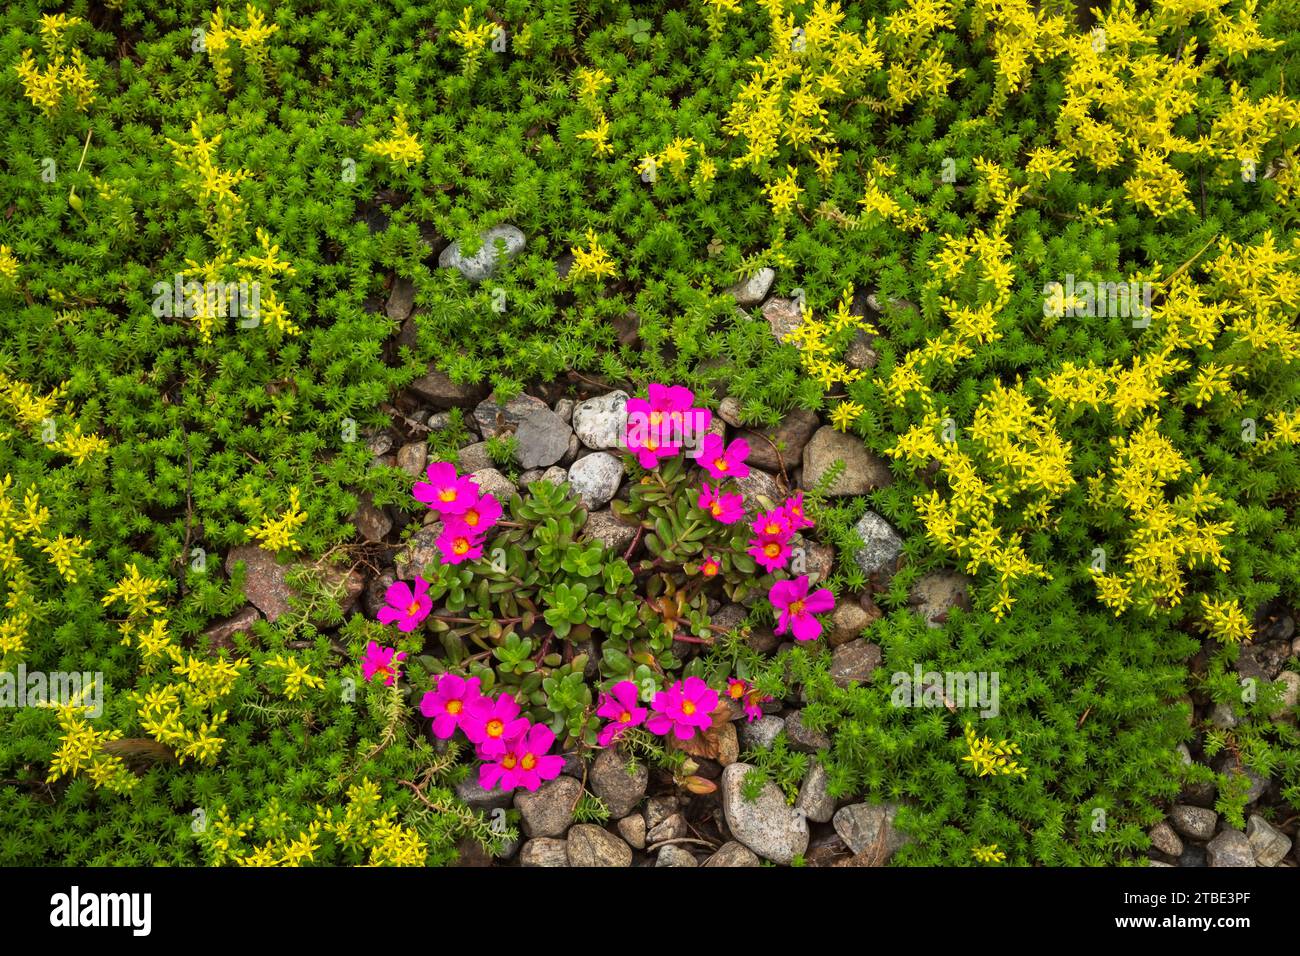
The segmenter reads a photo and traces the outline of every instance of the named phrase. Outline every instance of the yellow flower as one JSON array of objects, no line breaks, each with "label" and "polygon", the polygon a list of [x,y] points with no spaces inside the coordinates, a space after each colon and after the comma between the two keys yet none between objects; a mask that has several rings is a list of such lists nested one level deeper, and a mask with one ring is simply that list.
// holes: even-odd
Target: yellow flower
[{"label": "yellow flower", "polygon": [[617,274],[614,261],[600,244],[598,236],[593,230],[587,229],[586,236],[588,244],[587,249],[572,246],[570,250],[576,260],[568,276],[574,280],[590,277],[599,279],[613,277]]},{"label": "yellow flower", "polygon": [[597,155],[610,155],[615,151],[609,140],[609,121],[603,112],[598,112],[595,128],[577,134],[577,139],[590,141]]},{"label": "yellow flower", "polygon": [[102,604],[107,607],[116,601],[120,601],[127,606],[128,616],[133,619],[160,613],[164,610],[162,605],[154,599],[154,595],[165,586],[164,580],[149,578],[141,575],[136,564],[133,562],[126,566],[126,574],[102,599]]},{"label": "yellow flower", "polygon": [[259,547],[272,552],[287,548],[294,551],[301,551],[301,546],[295,536],[295,532],[306,523],[308,516],[306,512],[300,510],[299,489],[295,486],[290,488],[290,502],[288,508],[280,518],[273,520],[265,516],[260,524],[246,530],[247,536],[259,541]]},{"label": "yellow flower", "polygon": [[786,216],[793,210],[802,191],[797,182],[797,170],[792,166],[787,165],[787,172],[786,176],[764,186],[763,191],[767,196],[775,215],[779,218]]},{"label": "yellow flower", "polygon": [[863,413],[866,409],[861,405],[852,401],[842,401],[836,405],[830,417],[834,428],[842,432],[847,432],[852,425]]},{"label": "yellow flower", "polygon": [[386,139],[377,140],[364,146],[364,150],[387,159],[392,162],[401,164],[404,168],[408,168],[414,163],[422,162],[425,155],[421,145],[408,128],[403,107],[399,106],[395,113],[393,121],[394,132]]},{"label": "yellow flower", "polygon": [[1221,643],[1238,643],[1249,640],[1253,634],[1253,628],[1237,601],[1232,599],[1216,601],[1203,594],[1201,598],[1201,606],[1204,616],[1203,627]]}]

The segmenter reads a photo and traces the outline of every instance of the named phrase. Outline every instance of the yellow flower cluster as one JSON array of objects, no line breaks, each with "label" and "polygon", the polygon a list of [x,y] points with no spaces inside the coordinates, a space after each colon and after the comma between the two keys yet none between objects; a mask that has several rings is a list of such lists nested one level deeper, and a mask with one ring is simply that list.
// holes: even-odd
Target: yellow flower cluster
[{"label": "yellow flower cluster", "polygon": [[979,777],[1003,775],[1025,777],[1028,771],[1013,758],[1022,755],[1019,746],[1005,739],[995,743],[988,737],[977,737],[971,725],[966,723],[964,733],[968,754],[962,757],[962,762],[968,763]]},{"label": "yellow flower cluster", "polygon": [[6,287],[10,289],[16,287],[20,266],[19,262],[8,245],[0,244],[0,287]]},{"label": "yellow flower cluster", "polygon": [[193,142],[186,144],[167,138],[167,142],[173,149],[176,164],[182,172],[182,184],[209,217],[208,232],[223,253],[229,249],[233,240],[235,219],[240,210],[240,200],[234,188],[250,176],[243,168],[228,172],[217,166],[216,153],[223,137],[219,133],[209,139],[203,134],[203,114],[199,111],[190,126],[190,136]]},{"label": "yellow flower cluster", "polygon": [[636,172],[646,181],[656,181],[659,170],[666,169],[677,182],[684,178],[690,164],[692,153],[696,154],[694,174],[690,177],[690,184],[701,198],[705,197],[717,173],[717,164],[708,154],[704,145],[690,137],[675,137],[658,152],[647,152],[636,161]]},{"label": "yellow flower cluster", "polygon": [[[886,222],[893,222],[903,229],[910,231],[925,231],[928,227],[928,221],[924,215],[907,208],[881,186],[882,181],[896,176],[896,169],[891,165],[875,158],[872,171],[867,177],[864,194],[857,204],[863,207],[865,219],[861,216],[847,225],[855,229],[871,222],[871,216]],[[904,193],[909,205],[914,205],[915,201]]]},{"label": "yellow flower cluster", "polygon": [[86,64],[81,50],[75,47],[65,57],[64,50],[64,32],[84,22],[78,17],[56,14],[42,16],[40,28],[47,61],[43,68],[37,65],[34,50],[26,49],[15,69],[22,82],[25,95],[48,116],[55,115],[69,98],[77,111],[86,112],[93,103],[98,84],[87,75]]},{"label": "yellow flower cluster", "polygon": [[280,29],[278,25],[266,23],[263,14],[249,3],[245,9],[248,26],[244,28],[231,27],[227,24],[223,10],[219,5],[210,17],[205,33],[204,47],[216,73],[218,85],[223,91],[230,91],[232,87],[233,65],[230,58],[233,43],[237,43],[242,50],[247,67],[260,77],[263,73],[267,56],[266,41]]},{"label": "yellow flower cluster", "polygon": [[392,810],[379,814],[380,794],[377,786],[366,777],[360,783],[349,787],[347,792],[348,804],[341,812],[336,808],[328,811],[318,807],[318,816],[323,820],[326,831],[332,833],[343,847],[369,853],[368,866],[424,866],[427,856],[427,846],[417,832],[394,821]]},{"label": "yellow flower cluster", "polygon": [[[84,434],[78,422],[61,427],[57,417],[73,418],[76,410],[59,402],[66,393],[66,383],[59,385],[44,396],[27,383],[10,378],[0,370],[0,409],[8,413],[27,434],[41,439],[50,449],[68,455],[80,466],[92,456],[108,451],[108,442],[95,434]],[[8,440],[12,437],[10,433],[0,430],[0,440]]]},{"label": "yellow flower cluster", "polygon": [[1203,625],[1206,630],[1221,643],[1240,643],[1249,640],[1253,635],[1253,627],[1236,600],[1216,601],[1203,594],[1201,598],[1201,607],[1204,617]]},{"label": "yellow flower cluster", "polygon": [[247,537],[260,541],[259,545],[262,549],[273,552],[285,549],[300,551],[302,545],[296,540],[295,533],[307,520],[308,514],[300,509],[299,489],[295,486],[290,488],[290,499],[288,508],[279,518],[273,519],[264,515],[260,523],[246,530]]},{"label": "yellow flower cluster", "polygon": [[[785,341],[799,348],[801,365],[807,374],[819,383],[824,391],[828,391],[838,384],[848,384],[859,380],[864,376],[861,370],[849,368],[837,355],[858,330],[871,334],[875,333],[875,328],[862,317],[852,314],[853,287],[851,283],[843,292],[835,311],[824,320],[816,318],[810,307],[803,302],[801,323],[788,334]],[[860,405],[849,403],[843,410],[831,413],[839,416],[840,430],[847,430],[850,424],[848,416],[852,415],[854,420],[863,410]]]},{"label": "yellow flower cluster", "polygon": [[1000,863],[1005,861],[1006,857],[1005,852],[999,850],[997,844],[992,844],[985,846],[977,846],[972,849],[972,855],[978,861],[984,863]]},{"label": "yellow flower cluster", "polygon": [[450,33],[450,40],[462,49],[461,62],[464,75],[471,76],[477,72],[487,45],[497,35],[498,27],[490,22],[475,24],[472,18],[473,10],[472,6],[464,6],[457,28]]},{"label": "yellow flower cluster", "polygon": [[[105,752],[103,745],[122,736],[117,730],[97,731],[85,716],[83,702],[75,700],[56,706],[58,723],[61,734],[59,746],[52,756],[46,781],[52,783],[64,776],[76,776],[84,771],[95,787],[117,792],[126,792],[135,787],[139,780],[129,771],[121,757]],[[92,688],[88,686],[82,696]]]},{"label": "yellow flower cluster", "polygon": [[281,673],[284,683],[284,695],[289,700],[298,700],[302,695],[303,686],[318,690],[324,688],[324,682],[320,677],[313,675],[295,657],[277,654],[262,661],[262,667]]},{"label": "yellow flower cluster", "polygon": [[[755,71],[734,99],[723,127],[742,142],[745,152],[732,163],[763,176],[766,192],[778,217],[791,210],[798,198],[798,161],[805,158],[814,161],[819,176],[825,176],[839,160],[830,126],[831,111],[861,93],[863,84],[882,63],[873,22],[868,26],[865,39],[838,27],[844,16],[838,3],[816,0],[802,23],[797,24],[790,0],[762,0],[770,19],[770,45],[765,54],[750,61]],[[769,172],[785,146],[795,162],[784,161],[784,177]],[[710,26],[718,24],[717,13],[710,11]]]},{"label": "yellow flower cluster", "polygon": [[408,128],[404,108],[399,106],[395,113],[393,121],[394,131],[389,137],[375,141],[364,146],[365,151],[382,157],[394,163],[400,163],[404,168],[408,168],[414,163],[422,162],[425,156],[422,146]]},{"label": "yellow flower cluster", "polygon": [[594,124],[593,128],[577,134],[577,139],[590,141],[597,156],[605,156],[614,154],[614,148],[609,139],[610,125],[607,117],[599,102],[601,94],[613,81],[603,70],[591,68],[580,68],[574,75],[579,103],[590,113]]},{"label": "yellow flower cluster", "polygon": [[587,247],[571,247],[570,251],[574,257],[574,263],[568,275],[569,280],[577,281],[588,277],[598,279],[614,277],[616,273],[616,266],[613,259],[600,243],[599,238],[593,230],[588,229],[586,233]]}]

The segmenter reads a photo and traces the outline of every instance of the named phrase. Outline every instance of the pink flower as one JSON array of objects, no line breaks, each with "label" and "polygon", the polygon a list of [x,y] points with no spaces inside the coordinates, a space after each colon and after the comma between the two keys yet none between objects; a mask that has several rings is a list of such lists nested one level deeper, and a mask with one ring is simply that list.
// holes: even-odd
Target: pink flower
[{"label": "pink flower", "polygon": [[698,448],[697,437],[707,429],[712,419],[712,413],[705,409],[692,408],[694,393],[682,386],[667,386],[653,382],[648,387],[648,399],[633,398],[628,400],[624,443],[628,450],[637,454],[638,461],[644,468],[653,469],[662,459],[675,456],[685,443],[688,448]]},{"label": "pink flower", "polygon": [[733,524],[742,517],[744,512],[743,496],[739,494],[729,495],[724,495],[706,483],[702,485],[698,506],[707,511],[714,519],[723,524]]},{"label": "pink flower", "polygon": [[701,574],[706,577],[712,577],[717,575],[720,570],[720,560],[715,556],[709,555],[702,562],[699,569]]},{"label": "pink flower", "polygon": [[631,681],[622,681],[614,686],[608,695],[602,694],[596,712],[598,716],[609,718],[611,722],[602,729],[598,737],[598,744],[603,747],[607,747],[621,734],[626,730],[644,723],[648,714],[647,708],[639,706],[637,685]]},{"label": "pink flower", "polygon": [[679,739],[686,740],[694,736],[697,729],[706,730],[712,725],[712,712],[718,704],[718,693],[707,686],[701,678],[693,676],[673,684],[668,690],[656,693],[650,707],[654,712],[645,725],[651,732],[663,735],[670,731]]},{"label": "pink flower", "polygon": [[466,678],[450,673],[443,673],[434,690],[425,694],[420,704],[421,713],[433,720],[434,735],[441,739],[450,738],[462,721],[470,704],[482,698],[479,677]]},{"label": "pink flower", "polygon": [[407,656],[405,652],[400,652],[393,648],[385,647],[372,640],[366,646],[362,662],[364,679],[368,682],[378,675],[382,675],[385,686],[391,686],[400,675],[397,665]]},{"label": "pink flower", "polygon": [[773,538],[788,539],[793,533],[793,526],[789,515],[783,507],[765,513],[756,518],[751,525],[752,531],[761,538]]},{"label": "pink flower", "polygon": [[510,740],[507,748],[491,763],[484,763],[480,768],[480,785],[485,789],[492,789],[498,785],[504,790],[520,786],[529,791],[537,791],[542,781],[553,779],[561,773],[564,765],[564,757],[548,753],[555,740],[553,732],[546,725],[536,724],[529,726],[525,723],[525,729]]},{"label": "pink flower", "polygon": [[415,482],[413,489],[414,497],[442,515],[462,514],[480,497],[477,485],[467,476],[458,477],[454,465],[444,462],[436,462],[428,465],[426,473],[429,482]]},{"label": "pink flower", "polygon": [[470,536],[483,536],[502,516],[502,507],[498,500],[489,492],[475,497],[461,514],[447,514],[444,520],[447,527],[454,527],[465,532]]},{"label": "pink flower", "polygon": [[784,567],[792,552],[788,540],[778,537],[771,538],[754,538],[750,539],[747,551],[766,572],[771,573]]},{"label": "pink flower", "polygon": [[748,682],[740,678],[730,678],[728,682],[727,693],[728,698],[742,706],[748,722],[752,722],[762,716],[761,702],[774,699],[768,695],[763,695]]},{"label": "pink flower", "polygon": [[529,720],[519,717],[519,705],[511,694],[503,693],[497,698],[481,697],[467,704],[460,725],[470,740],[477,745],[480,756],[486,758],[498,756],[506,752],[506,742],[522,733],[528,728]]},{"label": "pink flower", "polygon": [[482,555],[483,537],[472,533],[465,525],[450,518],[441,535],[436,539],[435,544],[441,555],[441,563],[454,565],[469,560],[478,560]]},{"label": "pink flower", "polygon": [[429,583],[421,577],[416,576],[414,590],[404,581],[396,581],[386,589],[385,596],[388,606],[380,609],[377,615],[379,621],[384,624],[396,623],[403,632],[413,631],[432,611],[432,600],[428,594]]},{"label": "pink flower", "polygon": [[744,478],[750,473],[745,461],[749,453],[748,443],[743,439],[735,439],[724,450],[722,438],[715,434],[705,435],[698,457],[700,465],[715,479]]},{"label": "pink flower", "polygon": [[824,587],[809,595],[809,579],[806,574],[794,579],[775,582],[769,592],[769,599],[773,607],[780,612],[778,624],[774,631],[778,636],[790,629],[797,641],[815,640],[822,632],[822,624],[812,615],[832,610],[835,604],[832,592]]},{"label": "pink flower", "polygon": [[785,502],[783,510],[789,516],[791,528],[796,531],[806,528],[811,528],[815,526],[815,522],[805,516],[803,502],[803,491],[800,491]]}]

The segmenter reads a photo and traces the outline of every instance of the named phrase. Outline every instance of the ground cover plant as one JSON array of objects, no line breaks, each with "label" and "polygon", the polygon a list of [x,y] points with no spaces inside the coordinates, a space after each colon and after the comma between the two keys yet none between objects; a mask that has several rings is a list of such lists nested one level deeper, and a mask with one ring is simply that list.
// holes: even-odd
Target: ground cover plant
[{"label": "ground cover plant", "polygon": [[[1297,865],[1300,407],[1300,102],[1295,96],[1300,10],[1283,0],[1076,4],[981,0],[380,3],[18,2],[0,12],[0,703],[0,863],[56,865],[441,865],[461,863],[907,865]],[[957,697],[952,675],[995,681],[978,705]]]}]

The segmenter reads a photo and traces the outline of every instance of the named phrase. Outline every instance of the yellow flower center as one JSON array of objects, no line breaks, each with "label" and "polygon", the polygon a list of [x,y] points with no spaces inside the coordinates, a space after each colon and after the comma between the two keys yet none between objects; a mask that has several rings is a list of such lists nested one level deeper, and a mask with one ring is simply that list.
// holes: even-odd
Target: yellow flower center
[{"label": "yellow flower center", "polygon": [[649,416],[649,422],[653,425],[659,425],[663,420],[664,416],[662,412],[658,411],[652,411]]},{"label": "yellow flower center", "polygon": [[775,558],[779,556],[782,547],[777,542],[768,542],[763,549],[765,555],[770,558]]},{"label": "yellow flower center", "polygon": [[468,539],[464,537],[460,537],[455,539],[453,543],[453,552],[458,555],[462,555],[466,553],[470,550],[470,545]]},{"label": "yellow flower center", "polygon": [[619,721],[621,723],[627,723],[631,721],[631,715],[629,711],[624,711],[620,714]]},{"label": "yellow flower center", "polygon": [[440,490],[438,494],[439,499],[443,502],[449,503],[455,501],[457,494],[455,488],[449,487]]},{"label": "yellow flower center", "polygon": [[765,533],[771,535],[779,533],[781,529],[780,526],[770,521],[765,527]]},{"label": "yellow flower center", "polygon": [[710,508],[711,514],[716,517],[721,515],[723,509],[720,501],[715,500],[711,503]]},{"label": "yellow flower center", "polygon": [[465,513],[464,520],[466,524],[472,527],[476,526],[479,522],[479,515],[476,510],[471,509]]},{"label": "yellow flower center", "polygon": [[706,562],[702,567],[702,571],[705,576],[715,576],[718,571],[718,564],[711,562]]},{"label": "yellow flower center", "polygon": [[446,708],[447,713],[452,714],[458,714],[463,708],[463,703],[459,700],[452,700],[447,703]]},{"label": "yellow flower center", "polygon": [[788,609],[789,613],[796,616],[804,613],[805,606],[803,600],[798,600],[791,604]]},{"label": "yellow flower center", "polygon": [[532,770],[536,766],[537,758],[531,753],[527,753],[522,759],[521,764],[524,770]]},{"label": "yellow flower center", "polygon": [[505,754],[500,761],[503,767],[507,769],[513,769],[518,762],[516,757],[512,754]]},{"label": "yellow flower center", "polygon": [[653,438],[648,438],[645,443],[645,448],[649,450],[654,451],[659,447],[659,443]]},{"label": "yellow flower center", "polygon": [[692,701],[686,700],[682,704],[682,712],[687,715],[692,715],[697,709],[695,704]]},{"label": "yellow flower center", "polygon": [[418,601],[414,601],[408,606],[407,613],[408,616],[415,616],[420,611],[420,605]]},{"label": "yellow flower center", "polygon": [[737,683],[731,685],[729,690],[730,696],[734,699],[740,699],[744,694],[744,685]]},{"label": "yellow flower center", "polygon": [[500,737],[504,730],[504,725],[502,721],[494,719],[486,724],[485,730],[488,736],[495,737]]},{"label": "yellow flower center", "polygon": [[729,464],[726,459],[720,458],[714,460],[714,465],[717,470],[725,472],[729,469]]}]

